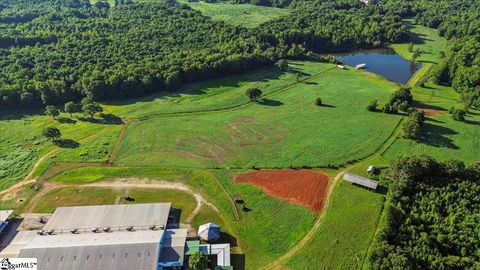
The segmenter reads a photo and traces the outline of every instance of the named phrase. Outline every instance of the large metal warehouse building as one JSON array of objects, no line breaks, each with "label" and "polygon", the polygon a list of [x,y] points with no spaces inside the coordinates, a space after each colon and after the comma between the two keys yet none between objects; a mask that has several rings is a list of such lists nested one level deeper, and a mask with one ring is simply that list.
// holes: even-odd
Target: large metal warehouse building
[{"label": "large metal warehouse building", "polygon": [[9,257],[38,258],[38,269],[47,270],[61,269],[78,270],[120,270],[125,269],[152,270],[176,267],[182,267],[185,263],[184,257],[186,252],[187,229],[167,229],[171,205],[170,203],[110,205],[63,207],[57,208],[44,227],[43,231],[20,231],[10,245],[0,253],[0,257]]}]

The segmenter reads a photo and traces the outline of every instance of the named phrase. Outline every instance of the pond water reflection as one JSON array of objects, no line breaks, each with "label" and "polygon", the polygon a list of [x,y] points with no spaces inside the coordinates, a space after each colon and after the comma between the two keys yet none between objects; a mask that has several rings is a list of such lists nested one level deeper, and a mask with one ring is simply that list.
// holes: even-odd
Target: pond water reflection
[{"label": "pond water reflection", "polygon": [[365,69],[369,71],[385,77],[390,80],[403,84],[406,84],[417,70],[421,67],[420,63],[411,62],[406,60],[396,53],[391,49],[378,49],[374,50],[356,51],[351,53],[337,54],[335,55],[338,60],[344,63],[355,67],[357,65],[362,64],[366,64]]}]

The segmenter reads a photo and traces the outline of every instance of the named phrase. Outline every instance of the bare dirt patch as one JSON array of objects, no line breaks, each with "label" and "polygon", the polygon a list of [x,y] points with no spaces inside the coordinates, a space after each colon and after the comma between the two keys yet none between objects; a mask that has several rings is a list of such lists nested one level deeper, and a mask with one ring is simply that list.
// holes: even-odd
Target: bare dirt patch
[{"label": "bare dirt patch", "polygon": [[262,171],[258,171],[237,175],[233,181],[237,183],[248,183],[253,184],[261,188],[266,193],[274,197],[293,202],[294,203],[305,206],[317,213],[322,210],[325,202],[328,184],[328,176],[316,171],[306,170],[266,170]]},{"label": "bare dirt patch", "polygon": [[444,113],[445,112],[441,110],[431,109],[424,108],[418,107],[417,110],[418,112],[422,112],[423,111],[427,117],[432,118],[439,115]]}]

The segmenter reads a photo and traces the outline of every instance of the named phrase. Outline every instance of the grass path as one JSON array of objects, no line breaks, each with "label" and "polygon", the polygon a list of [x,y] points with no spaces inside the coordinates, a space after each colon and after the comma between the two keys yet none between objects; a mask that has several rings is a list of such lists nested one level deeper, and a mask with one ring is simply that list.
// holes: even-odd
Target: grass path
[{"label": "grass path", "polygon": [[111,165],[112,165],[116,157],[124,138],[130,122],[127,120],[123,121],[122,119],[123,123],[123,125],[121,130],[116,140],[108,159],[107,163]]},{"label": "grass path", "polygon": [[[41,158],[36,161],[31,170],[25,178],[21,181],[15,184],[4,190],[0,191],[0,196],[3,196],[7,194],[15,194],[25,186],[29,184],[37,182],[37,178],[32,178],[34,173],[41,163],[52,155],[59,151],[59,149],[55,149],[51,151],[42,156]],[[8,195],[7,197],[2,199],[8,199]]]},{"label": "grass path", "polygon": [[328,189],[324,207],[322,212],[313,226],[309,232],[293,247],[286,253],[280,257],[268,264],[260,269],[281,269],[283,263],[290,258],[310,241],[322,223],[326,215],[326,209],[328,208],[333,191],[339,180],[347,169],[345,169],[337,174],[334,178],[333,182],[330,185]]}]

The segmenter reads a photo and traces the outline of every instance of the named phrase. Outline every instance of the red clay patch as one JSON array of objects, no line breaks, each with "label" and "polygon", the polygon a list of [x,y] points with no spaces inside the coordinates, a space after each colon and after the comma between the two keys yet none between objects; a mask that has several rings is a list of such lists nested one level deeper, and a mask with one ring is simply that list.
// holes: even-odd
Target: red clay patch
[{"label": "red clay patch", "polygon": [[430,118],[434,117],[443,113],[443,111],[433,109],[417,108],[418,113],[419,112],[423,112],[422,111],[426,114],[424,115]]},{"label": "red clay patch", "polygon": [[248,183],[253,184],[261,188],[263,191],[271,196],[296,203],[305,206],[318,213],[323,209],[328,183],[328,176],[325,175],[319,172],[306,170],[265,170],[263,171],[258,171],[237,175],[233,181],[237,183]]}]

